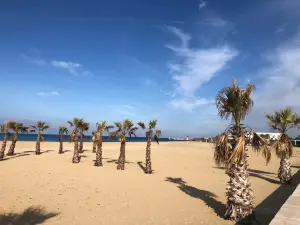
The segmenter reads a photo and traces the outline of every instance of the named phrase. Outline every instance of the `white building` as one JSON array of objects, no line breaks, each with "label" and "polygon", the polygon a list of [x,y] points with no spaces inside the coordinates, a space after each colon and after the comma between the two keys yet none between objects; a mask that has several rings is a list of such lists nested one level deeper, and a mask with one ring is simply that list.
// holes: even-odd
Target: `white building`
[{"label": "white building", "polygon": [[259,136],[264,135],[269,135],[270,139],[269,137],[269,140],[278,140],[280,136],[281,133],[274,133],[260,132],[256,132]]}]

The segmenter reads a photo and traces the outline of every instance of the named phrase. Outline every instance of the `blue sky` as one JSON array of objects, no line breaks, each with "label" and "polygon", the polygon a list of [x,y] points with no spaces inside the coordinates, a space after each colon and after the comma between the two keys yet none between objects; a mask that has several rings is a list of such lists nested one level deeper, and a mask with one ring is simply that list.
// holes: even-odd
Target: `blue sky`
[{"label": "blue sky", "polygon": [[238,84],[243,85],[250,81],[256,84],[257,88],[253,95],[255,106],[247,121],[251,126],[259,131],[267,130],[263,113],[289,105],[299,112],[300,106],[300,30],[300,0],[241,1],[237,0],[219,1],[179,0],[75,1],[45,1],[29,0],[21,2],[9,1],[0,1],[0,58],[1,102],[0,119],[34,120],[47,120],[54,128],[73,117],[83,117],[92,124],[105,119],[110,123],[128,118],[135,122],[157,119],[164,136],[191,136],[214,135],[222,130],[229,121],[221,121],[217,116],[213,98],[221,88],[236,79]]}]

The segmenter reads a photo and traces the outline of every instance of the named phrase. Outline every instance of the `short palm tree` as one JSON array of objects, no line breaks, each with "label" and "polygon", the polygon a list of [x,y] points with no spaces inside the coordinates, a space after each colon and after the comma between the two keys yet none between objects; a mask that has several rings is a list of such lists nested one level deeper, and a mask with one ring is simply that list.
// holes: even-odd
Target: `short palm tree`
[{"label": "short palm tree", "polygon": [[18,134],[21,133],[28,133],[28,131],[29,127],[24,126],[23,123],[21,123],[13,122],[10,128],[14,133],[13,138],[12,136],[12,141],[8,152],[7,155],[7,156],[11,156],[15,154],[14,153],[15,148],[18,138]]},{"label": "short palm tree", "polygon": [[87,123],[83,121],[83,122],[79,128],[80,134],[80,142],[79,149],[79,153],[83,153],[83,142],[85,137],[84,132],[87,131],[88,131],[89,127],[89,123]]},{"label": "short palm tree", "polygon": [[96,137],[96,132],[93,131],[92,134],[92,139],[93,145],[92,152],[95,153],[96,153],[96,148],[97,144]]},{"label": "short palm tree", "polygon": [[41,136],[41,132],[42,132],[47,129],[51,127],[47,123],[43,121],[39,121],[35,124],[37,125],[31,125],[29,126],[31,130],[29,131],[32,132],[36,132],[37,130],[38,134],[36,144],[36,152],[35,150],[36,155],[37,155],[41,154],[40,147],[40,142],[44,140],[45,139]]},{"label": "short palm tree", "polygon": [[222,134],[218,136],[215,147],[214,158],[217,165],[225,165],[229,180],[226,192],[227,198],[227,209],[225,213],[225,218],[237,221],[251,219],[253,215],[253,194],[248,180],[249,176],[248,172],[247,153],[246,145],[249,140],[249,133],[253,134],[252,144],[253,148],[258,151],[262,150],[263,155],[265,156],[268,162],[270,159],[270,152],[264,140],[246,126],[240,123],[250,111],[254,103],[251,97],[251,92],[256,87],[252,84],[249,84],[245,90],[236,85],[235,80],[231,86],[227,86],[220,90],[216,97],[216,104],[219,116],[226,119],[231,118],[232,122]]},{"label": "short palm tree", "polygon": [[102,135],[103,131],[105,131],[109,132],[109,129],[113,128],[113,126],[108,126],[106,123],[106,121],[102,121],[102,122],[96,124],[97,128],[96,134],[95,137],[95,141],[97,146],[96,155],[96,159],[94,165],[95,166],[100,167],[98,166],[103,166],[102,161]]},{"label": "short palm tree", "polygon": [[161,133],[162,132],[158,129],[155,130],[156,124],[157,124],[157,120],[151,120],[149,123],[147,128],[146,127],[144,123],[145,122],[139,122],[138,125],[143,129],[147,129],[146,133],[146,139],[147,143],[146,150],[146,165],[145,172],[146,174],[150,174],[152,173],[151,156],[151,142],[154,134],[154,138],[158,144],[160,144],[159,143],[158,139]]},{"label": "short palm tree", "polygon": [[15,122],[13,121],[6,121],[5,124],[4,124],[0,126],[0,130],[3,134],[4,132],[4,137],[3,139],[1,148],[0,153],[0,161],[3,160],[5,153],[7,143],[9,132],[9,130]]},{"label": "short palm tree", "polygon": [[62,126],[63,127],[59,127],[59,136],[60,134],[59,140],[60,144],[59,148],[59,152],[57,153],[62,154],[64,153],[63,150],[63,146],[64,134],[68,134],[68,132],[69,132],[67,128]]},{"label": "short palm tree", "polygon": [[69,125],[74,128],[73,129],[73,130],[69,137],[69,141],[74,141],[74,152],[72,160],[72,163],[79,163],[80,159],[79,153],[78,150],[78,133],[80,128],[84,122],[83,119],[80,119],[76,117],[71,121],[68,121]]},{"label": "short palm tree", "polygon": [[280,158],[280,166],[278,172],[278,177],[281,183],[289,183],[292,177],[291,170],[291,165],[289,159],[293,153],[293,148],[292,143],[289,138],[287,132],[293,127],[297,126],[298,120],[296,113],[293,112],[291,108],[284,108],[286,109],[276,111],[272,114],[265,114],[265,116],[268,120],[268,125],[273,131],[277,131],[281,133],[279,139],[275,141],[271,144],[271,148],[275,151],[276,155]]},{"label": "short palm tree", "polygon": [[131,137],[132,136],[136,136],[135,133],[138,128],[133,125],[132,121],[131,121],[127,119],[122,122],[114,122],[115,125],[117,129],[116,131],[112,132],[109,134],[109,138],[113,138],[117,137],[120,142],[121,142],[120,151],[120,156],[119,156],[117,169],[120,170],[124,170],[125,166],[125,156],[126,138],[127,136]]}]

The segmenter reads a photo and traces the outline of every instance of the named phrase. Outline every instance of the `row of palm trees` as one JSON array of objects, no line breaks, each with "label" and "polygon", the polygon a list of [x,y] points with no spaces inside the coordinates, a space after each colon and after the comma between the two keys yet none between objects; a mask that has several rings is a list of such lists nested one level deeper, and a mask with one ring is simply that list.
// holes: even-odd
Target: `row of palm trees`
[{"label": "row of palm trees", "polygon": [[300,128],[300,117],[289,108],[276,111],[272,114],[265,114],[270,128],[274,131],[280,132],[281,134],[278,140],[268,142],[263,138],[258,135],[248,126],[241,122],[251,110],[254,104],[251,94],[255,87],[253,84],[250,84],[244,89],[236,85],[235,80],[232,85],[227,86],[220,90],[216,97],[216,104],[219,116],[225,119],[231,119],[232,122],[221,135],[217,136],[214,154],[214,158],[217,165],[225,165],[226,169],[226,174],[230,177],[226,191],[227,201],[227,209],[225,213],[225,218],[237,221],[246,221],[254,219],[253,194],[249,181],[249,178],[246,145],[250,142],[255,152],[261,152],[267,163],[270,161],[272,149],[280,159],[280,164],[278,172],[278,176],[282,184],[290,183],[292,177],[289,159],[293,153],[293,146],[287,134],[288,130],[296,127]]},{"label": "row of palm trees", "polygon": [[[120,152],[117,169],[120,170],[125,170],[125,154],[126,138],[129,137],[136,136],[135,132],[137,131],[138,127],[134,126],[133,122],[127,119],[122,122],[114,122],[115,126],[107,125],[106,120],[96,124],[96,131],[92,132],[93,152],[96,153],[96,159],[94,165],[98,167],[103,166],[102,159],[102,152],[103,132],[105,131],[109,133],[109,138],[117,138],[120,143]],[[44,139],[41,133],[51,127],[45,122],[39,121],[34,125],[26,126],[22,123],[19,123],[15,121],[8,121],[3,125],[1,125],[1,131],[4,135],[0,153],[0,162],[4,158],[9,132],[11,129],[14,133],[12,140],[11,145],[7,154],[8,156],[14,155],[14,151],[18,138],[19,133],[37,132],[36,148],[35,153],[37,155],[41,154],[40,144]],[[73,129],[69,136],[69,141],[74,143],[74,151],[72,161],[72,163],[80,163],[80,153],[83,153],[84,132],[89,130],[89,124],[82,119],[74,117],[73,120],[68,121],[68,123]],[[159,143],[158,139],[161,133],[160,129],[155,129],[157,124],[157,120],[151,120],[147,127],[143,121],[138,123],[139,127],[146,131],[146,140],[147,144],[146,149],[146,162],[145,173],[150,174],[152,173],[151,160],[151,142],[153,137],[157,143]],[[59,154],[63,154],[63,143],[64,135],[70,134],[67,127],[59,127]],[[115,127],[115,131],[109,132]]]}]

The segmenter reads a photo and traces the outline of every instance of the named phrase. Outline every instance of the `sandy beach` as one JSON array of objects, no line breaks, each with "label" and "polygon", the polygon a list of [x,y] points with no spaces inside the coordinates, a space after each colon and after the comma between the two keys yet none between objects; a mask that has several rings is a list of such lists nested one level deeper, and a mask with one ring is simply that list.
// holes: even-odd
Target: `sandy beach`
[{"label": "sandy beach", "polygon": [[[115,163],[119,154],[119,143],[103,143],[103,167],[93,167],[93,161],[96,155],[91,151],[93,143],[85,143],[80,164],[72,164],[73,145],[69,143],[64,143],[65,154],[58,155],[58,143],[43,142],[41,146],[43,154],[39,155],[34,155],[35,142],[18,142],[16,148],[17,155],[5,158],[0,164],[0,224],[7,224],[7,221],[15,219],[20,224],[29,221],[36,221],[51,225],[63,224],[67,225],[120,224],[136,225],[145,224],[168,225],[199,224],[234,224],[234,222],[224,220],[218,216],[223,214],[226,201],[225,194],[226,183],[228,178],[223,169],[216,166],[213,160],[213,145],[206,143],[184,142],[168,142],[152,145],[152,164],[155,174],[145,175],[139,164],[145,160],[145,143],[127,143],[125,171],[117,171]],[[277,170],[279,166],[279,161],[274,154],[270,162],[266,167],[263,157],[249,150],[250,179],[255,198],[257,217],[261,224],[268,224],[276,212],[299,181],[300,155],[299,147],[291,160],[293,174],[297,173],[293,184],[289,186],[280,186],[277,176]],[[30,210],[43,209],[44,215],[33,215]],[[29,208],[29,213],[21,214]]]}]

